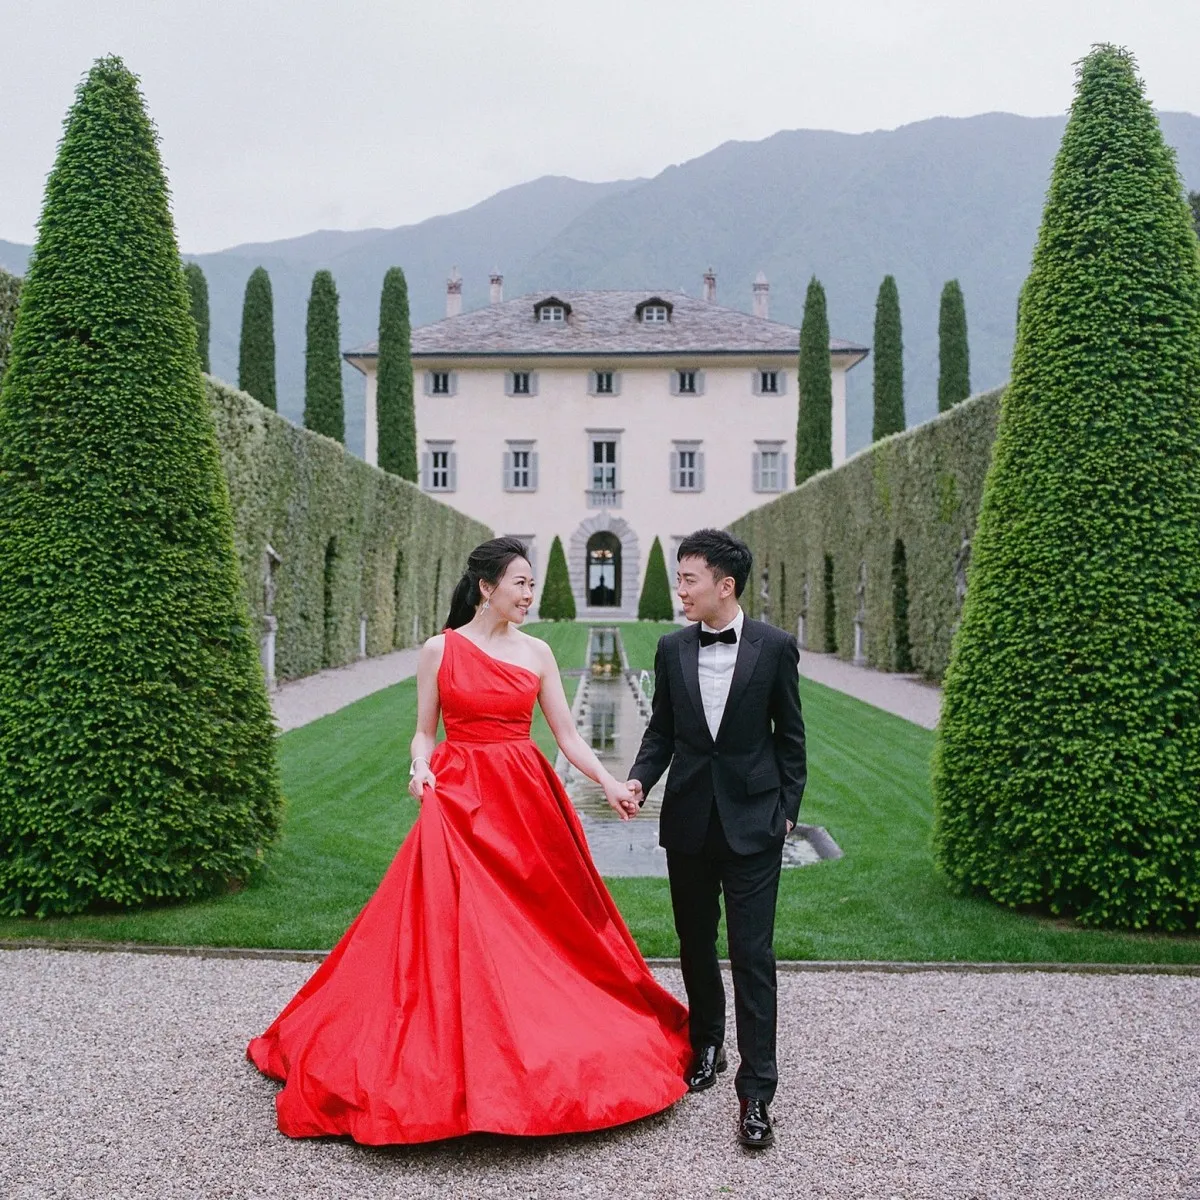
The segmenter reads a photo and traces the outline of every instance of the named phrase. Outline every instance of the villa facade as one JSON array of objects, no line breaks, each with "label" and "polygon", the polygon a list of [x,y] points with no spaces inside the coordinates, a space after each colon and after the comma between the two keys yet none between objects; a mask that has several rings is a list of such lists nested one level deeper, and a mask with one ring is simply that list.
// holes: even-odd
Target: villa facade
[{"label": "villa facade", "polygon": [[[660,538],[672,574],[678,540],[698,527],[724,525],[759,504],[791,489],[797,412],[798,329],[767,318],[768,287],[761,275],[753,288],[754,315],[719,306],[710,271],[702,299],[671,291],[559,291],[503,300],[500,276],[493,277],[491,305],[462,314],[460,280],[449,280],[446,318],[413,331],[412,354],[422,489],[501,532],[519,536],[529,544],[535,573],[542,576],[553,537],[562,539],[580,617],[635,617],[647,558],[655,536]],[[845,459],[845,376],[868,353],[867,348],[835,339],[830,346],[833,383],[833,465]],[[366,376],[367,460],[375,461],[377,347],[373,344],[344,356]]]}]

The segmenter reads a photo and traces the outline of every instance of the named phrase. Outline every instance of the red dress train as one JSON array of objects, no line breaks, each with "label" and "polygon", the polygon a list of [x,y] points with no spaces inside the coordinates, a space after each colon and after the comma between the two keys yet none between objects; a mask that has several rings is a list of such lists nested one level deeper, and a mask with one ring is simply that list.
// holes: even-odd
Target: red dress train
[{"label": "red dress train", "polygon": [[447,632],[438,683],[447,738],[432,754],[437,789],[428,790],[418,818],[373,896],[332,952],[264,1034],[250,1043],[247,1054],[262,1072],[285,1083],[276,1100],[279,1129],[291,1137],[345,1134],[367,1144],[415,1143],[481,1131],[520,1135],[560,1134],[614,1126],[663,1110],[686,1092],[682,1076],[690,1058],[686,1009],[654,980],[593,864],[577,816],[553,768],[528,737],[539,678],[525,668],[494,659],[461,634]]}]

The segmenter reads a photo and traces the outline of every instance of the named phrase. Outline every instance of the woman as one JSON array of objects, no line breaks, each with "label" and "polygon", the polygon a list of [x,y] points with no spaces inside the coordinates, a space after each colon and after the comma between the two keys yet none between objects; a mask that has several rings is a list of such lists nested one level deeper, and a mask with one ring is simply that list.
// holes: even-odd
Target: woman
[{"label": "woman", "polygon": [[[476,548],[455,591],[445,633],[426,641],[418,660],[418,713],[409,789],[422,806],[417,820],[376,892],[330,955],[265,1033],[250,1043],[247,1054],[263,1072],[286,1083],[276,1100],[279,1128],[294,1137],[344,1133],[365,1144],[412,1143],[483,1131],[520,1135],[561,1134],[617,1125],[665,1109],[687,1091],[682,1075],[690,1060],[686,1009],[655,982],[592,863],[579,821],[552,767],[528,737],[535,698],[568,761],[602,786],[609,803],[624,820],[638,811],[632,793],[606,771],[574,727],[553,653],[546,644],[517,630],[532,603],[533,579],[525,547],[514,538],[496,538]],[[447,740],[435,743],[440,713]]]}]

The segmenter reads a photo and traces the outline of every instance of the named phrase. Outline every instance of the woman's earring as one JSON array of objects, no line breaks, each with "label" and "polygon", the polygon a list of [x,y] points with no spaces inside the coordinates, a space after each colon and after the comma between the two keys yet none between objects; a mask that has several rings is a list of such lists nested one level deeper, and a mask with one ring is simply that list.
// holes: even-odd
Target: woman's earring
[{"label": "woman's earring", "polygon": [[490,599],[485,597],[482,605],[481,612],[485,612],[489,610],[490,604]]}]

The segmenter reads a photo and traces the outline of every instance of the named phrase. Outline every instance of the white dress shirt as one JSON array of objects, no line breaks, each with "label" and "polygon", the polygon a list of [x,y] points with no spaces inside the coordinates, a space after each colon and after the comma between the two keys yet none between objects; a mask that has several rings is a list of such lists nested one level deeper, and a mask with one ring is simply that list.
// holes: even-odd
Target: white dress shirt
[{"label": "white dress shirt", "polygon": [[[699,684],[707,723],[714,741],[720,726],[729,692],[741,640],[744,614],[739,605],[736,616],[725,628],[732,628],[737,636],[737,644],[719,643],[700,647],[698,653]],[[723,632],[705,623],[701,623],[702,630],[713,633]]]}]

